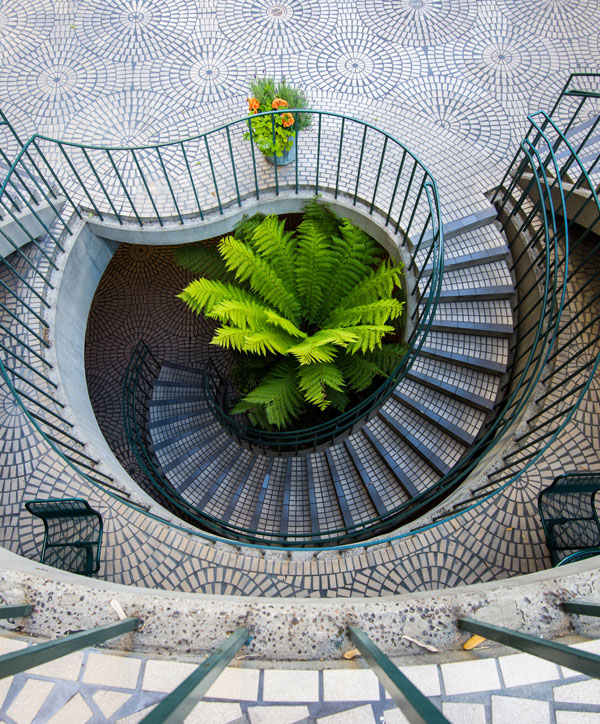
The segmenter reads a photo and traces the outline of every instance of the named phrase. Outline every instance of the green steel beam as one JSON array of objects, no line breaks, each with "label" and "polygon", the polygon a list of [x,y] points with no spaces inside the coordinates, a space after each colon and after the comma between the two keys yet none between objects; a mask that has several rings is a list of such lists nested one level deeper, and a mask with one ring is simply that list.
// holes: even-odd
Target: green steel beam
[{"label": "green steel beam", "polygon": [[141,724],[180,724],[203,697],[210,687],[240,648],[249,641],[249,630],[244,627],[238,629],[218,647],[216,651],[210,656],[176,688],[168,695],[142,720]]},{"label": "green steel beam", "polygon": [[139,618],[126,618],[124,620],[73,634],[59,639],[36,645],[0,656],[0,679],[16,674],[39,665],[62,657],[73,652],[101,643],[125,633],[133,631],[137,628],[140,622]]},{"label": "green steel beam", "polygon": [[422,694],[419,690],[370,639],[359,627],[349,627],[348,629],[352,640],[394,701],[411,724],[450,724],[448,720],[427,697]]},{"label": "green steel beam", "polygon": [[561,604],[563,608],[567,613],[590,616],[600,616],[600,602],[569,601]]},{"label": "green steel beam", "polygon": [[600,656],[551,641],[490,624],[468,619],[460,618],[458,622],[459,628],[533,655],[590,676],[600,678]]},{"label": "green steel beam", "polygon": [[33,606],[29,605],[6,605],[4,606],[0,606],[0,619],[14,618],[27,616],[31,614],[33,610]]}]

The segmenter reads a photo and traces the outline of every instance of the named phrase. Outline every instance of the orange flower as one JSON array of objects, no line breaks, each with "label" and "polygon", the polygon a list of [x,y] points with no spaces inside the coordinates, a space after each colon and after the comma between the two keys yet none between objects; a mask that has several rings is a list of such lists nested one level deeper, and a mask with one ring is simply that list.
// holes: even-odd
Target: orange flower
[{"label": "orange flower", "polygon": [[287,127],[285,128],[291,127],[294,123],[294,118],[292,114],[290,113],[284,113],[282,114],[281,115],[282,123],[283,127]]},{"label": "orange flower", "polygon": [[247,99],[249,106],[249,111],[252,113],[257,113],[259,109],[260,105],[260,104],[257,98],[253,97]]},{"label": "orange flower", "polygon": [[272,108],[276,110],[280,109],[281,108],[285,108],[289,105],[287,101],[281,98],[275,98],[272,102]]}]

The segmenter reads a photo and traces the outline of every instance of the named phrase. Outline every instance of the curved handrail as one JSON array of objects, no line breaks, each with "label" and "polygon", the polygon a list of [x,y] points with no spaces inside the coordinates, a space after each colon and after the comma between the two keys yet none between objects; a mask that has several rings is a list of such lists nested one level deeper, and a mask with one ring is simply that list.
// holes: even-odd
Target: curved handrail
[{"label": "curved handrail", "polygon": [[[21,408],[40,435],[63,460],[65,464],[75,470],[93,485],[102,488],[111,496],[116,498],[124,504],[132,507],[142,513],[173,527],[205,538],[209,540],[217,540],[221,538],[191,529],[145,511],[137,505],[122,497],[122,491],[116,492],[105,479],[99,479],[89,473],[66,452],[67,448],[53,441],[46,430],[39,424],[40,415],[30,411],[25,401],[31,402],[31,398],[22,390],[18,390],[11,380],[10,375],[2,360],[0,360],[0,371],[10,390]],[[568,410],[562,418],[558,427],[550,432],[543,440],[533,456],[527,458],[522,467],[515,473],[510,475],[504,484],[495,483],[495,489],[476,500],[470,501],[463,510],[459,510],[450,515],[445,515],[443,519],[415,530],[422,530],[439,524],[449,519],[460,515],[466,510],[471,510],[490,498],[516,480],[538,460],[552,442],[558,437],[560,433],[572,418],[590,386],[594,375],[600,362],[600,355],[595,358],[592,365],[586,364],[581,371],[586,371],[591,365],[591,370],[585,382],[576,388],[579,393],[574,399]],[[47,180],[37,180],[37,183],[31,182],[35,187],[33,191],[23,179],[26,171],[31,178],[35,178],[34,174],[23,161],[24,170],[21,179],[17,178],[16,161],[10,171],[15,173],[15,179],[6,178],[0,190],[0,201],[9,208],[12,202],[6,190],[9,179],[13,185],[11,189],[19,188],[19,199],[28,194],[31,206],[35,206],[38,202],[35,195],[40,196],[49,201],[54,197],[44,193],[40,190],[44,184],[49,185]],[[359,545],[363,547],[383,542],[381,538],[376,541],[336,546],[327,546],[334,548],[349,548]],[[414,534],[414,530],[405,533],[389,537],[384,540],[390,541]],[[24,299],[19,300],[31,314],[38,314],[34,308]],[[28,157],[26,151],[31,148],[32,139],[29,140],[20,154],[21,159]],[[383,527],[389,527],[389,520],[381,526],[370,530],[371,536]],[[540,213],[547,214],[544,203],[538,206]],[[68,223],[63,222],[63,229],[69,234]],[[250,542],[245,545],[262,548],[265,544],[253,546]],[[60,243],[56,239],[56,249],[61,249]],[[33,169],[37,165],[34,160],[30,160]],[[42,271],[37,270],[38,277],[42,278]],[[280,549],[289,550],[290,546],[285,546]],[[581,164],[575,153],[576,161]],[[597,203],[597,196],[593,200]],[[2,199],[4,194],[7,200]],[[40,322],[45,323],[41,317]],[[557,179],[561,178],[560,174]]]}]

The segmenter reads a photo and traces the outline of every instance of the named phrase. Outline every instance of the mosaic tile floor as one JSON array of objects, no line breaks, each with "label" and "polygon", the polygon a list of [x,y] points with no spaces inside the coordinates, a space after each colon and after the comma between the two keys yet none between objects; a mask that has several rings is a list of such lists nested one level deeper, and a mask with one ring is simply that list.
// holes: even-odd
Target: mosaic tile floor
[{"label": "mosaic tile floor", "polygon": [[[597,0],[549,2],[540,0],[515,5],[507,0],[455,0],[451,2],[360,0],[234,0],[175,0],[166,4],[150,0],[61,0],[5,0],[0,7],[0,25],[4,30],[0,43],[0,104],[20,135],[27,138],[33,131],[67,140],[122,145],[181,139],[244,115],[248,78],[263,73],[278,75],[305,89],[314,108],[341,111],[378,125],[396,136],[423,159],[439,182],[446,221],[483,206],[482,193],[496,182],[525,125],[526,114],[548,106],[571,71],[598,69],[600,6]],[[9,157],[16,145],[8,137]]]},{"label": "mosaic tile floor", "polygon": [[[454,662],[399,665],[402,671],[443,713],[452,724],[513,724],[517,719],[532,724],[597,724],[600,720],[600,683],[565,668],[524,654],[510,654],[486,658],[485,651],[475,651]],[[168,693],[196,668],[196,664],[91,649],[76,653],[4,680],[0,688],[0,719],[7,724],[105,724],[137,724]],[[227,667],[185,720],[185,724],[407,724],[407,720],[396,706],[373,672],[360,659],[339,668],[307,669],[274,667],[264,669],[239,661],[237,667]],[[5,653],[27,646],[22,640],[0,636],[0,652]],[[600,649],[597,640],[576,644],[582,650],[597,653]]]},{"label": "mosaic tile floor", "polygon": [[[445,220],[455,219],[483,206],[483,192],[500,178],[525,123],[525,113],[549,106],[570,71],[598,69],[600,2],[525,2],[460,0],[444,3],[354,1],[211,2],[99,1],[11,0],[0,5],[0,92],[2,108],[23,138],[35,131],[75,140],[126,143],[173,139],[203,130],[244,113],[247,78],[255,72],[281,75],[306,88],[313,106],[348,112],[393,132],[423,158],[439,181]],[[534,471],[490,503],[438,528],[374,551],[359,550],[343,559],[322,557],[305,561],[255,557],[224,547],[209,546],[161,526],[93,491],[61,467],[45,444],[39,444],[14,402],[3,388],[0,417],[7,432],[2,441],[3,511],[2,544],[29,557],[39,556],[39,531],[21,508],[22,498],[79,493],[102,511],[107,526],[102,576],[120,582],[204,592],[268,595],[378,595],[455,585],[515,575],[547,567],[548,561],[535,514],[535,492],[564,468],[600,469],[595,420],[599,388],[594,388],[561,440]],[[7,138],[9,153],[16,149]]]}]

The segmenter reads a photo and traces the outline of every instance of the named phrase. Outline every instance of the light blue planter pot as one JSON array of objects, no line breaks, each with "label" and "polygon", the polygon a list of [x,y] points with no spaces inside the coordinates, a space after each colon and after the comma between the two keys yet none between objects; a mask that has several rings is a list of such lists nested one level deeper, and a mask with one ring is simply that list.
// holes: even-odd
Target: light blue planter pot
[{"label": "light blue planter pot", "polygon": [[[291,163],[296,160],[296,137],[294,137],[292,145],[290,149],[277,156],[277,166],[287,165]],[[275,155],[265,155],[265,157],[271,164],[275,164]]]}]

